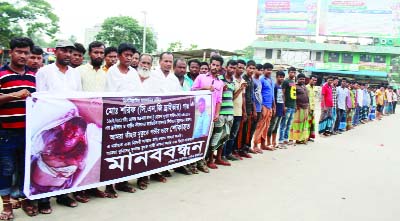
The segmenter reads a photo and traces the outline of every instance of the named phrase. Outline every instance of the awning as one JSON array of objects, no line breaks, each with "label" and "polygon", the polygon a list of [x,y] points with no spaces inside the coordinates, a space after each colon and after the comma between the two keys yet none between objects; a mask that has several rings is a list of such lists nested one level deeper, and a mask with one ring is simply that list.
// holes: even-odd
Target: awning
[{"label": "awning", "polygon": [[384,77],[384,78],[388,77],[388,74],[386,72],[374,71],[363,70],[359,71],[353,71],[335,70],[317,69],[314,67],[305,67],[305,71],[315,72],[322,73],[326,73],[341,74],[352,75],[363,76],[380,77]]}]

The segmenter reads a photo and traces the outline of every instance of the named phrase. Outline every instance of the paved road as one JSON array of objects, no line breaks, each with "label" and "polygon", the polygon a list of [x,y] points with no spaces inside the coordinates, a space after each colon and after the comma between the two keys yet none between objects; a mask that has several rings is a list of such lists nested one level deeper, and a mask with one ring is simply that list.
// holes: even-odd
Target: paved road
[{"label": "paved road", "polygon": [[362,125],[347,133],[329,138],[318,138],[317,142],[308,145],[256,155],[253,159],[236,162],[233,166],[215,170],[210,174],[204,174],[188,176],[176,174],[166,184],[152,183],[146,191],[138,191],[133,194],[121,194],[118,199],[93,199],[89,204],[80,204],[77,208],[72,209],[55,205],[53,215],[40,215],[34,218],[28,218],[20,211],[16,211],[16,220],[99,220],[191,220],[245,220],[330,221],[346,220],[357,221],[379,220],[386,221],[398,221],[400,217],[399,203],[400,195],[400,115],[386,117],[383,121]]}]

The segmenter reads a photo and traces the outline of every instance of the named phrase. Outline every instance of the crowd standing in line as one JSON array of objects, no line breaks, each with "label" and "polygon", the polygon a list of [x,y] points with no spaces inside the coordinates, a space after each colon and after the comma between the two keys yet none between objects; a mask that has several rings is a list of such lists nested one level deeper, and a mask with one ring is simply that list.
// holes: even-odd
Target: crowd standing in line
[{"label": "crowd standing in line", "polygon": [[[28,38],[18,37],[10,41],[10,62],[0,69],[0,191],[3,204],[0,220],[9,220],[14,218],[13,209],[21,208],[29,216],[52,213],[49,197],[33,201],[26,198],[22,192],[24,173],[25,149],[25,99],[36,91],[47,91],[52,93],[85,92],[145,92],[154,93],[205,90],[212,91],[212,130],[208,153],[204,160],[174,169],[175,172],[189,175],[202,173],[210,173],[209,169],[216,169],[220,166],[231,166],[233,161],[239,161],[245,158],[252,158],[252,154],[262,154],[266,151],[272,151],[315,141],[317,128],[316,119],[317,76],[312,76],[308,78],[293,67],[289,68],[286,75],[284,70],[278,70],[274,81],[272,77],[273,65],[269,63],[257,64],[253,61],[229,60],[224,67],[224,59],[218,55],[211,56],[209,63],[194,59],[187,61],[181,58],[175,58],[171,52],[163,52],[159,57],[159,68],[152,69],[153,57],[149,54],[141,54],[131,43],[122,43],[117,47],[107,47],[101,42],[95,41],[89,44],[87,51],[82,44],[61,40],[57,42],[55,53],[56,59],[54,63],[43,66],[43,50],[37,46]],[[399,95],[397,90],[385,86],[373,87],[369,85],[334,76],[327,76],[325,83],[321,85],[320,101],[321,111],[317,132],[324,137],[340,134],[357,126],[395,113]],[[107,198],[118,198],[118,191],[132,193],[137,190],[126,181],[112,185],[106,185],[105,191],[95,188],[57,196],[55,201],[62,206],[75,207],[80,203],[88,203],[91,197]],[[137,187],[142,190],[147,188],[151,180],[165,183],[172,174],[169,170],[137,179]],[[209,136],[203,128],[196,128],[195,136]],[[89,63],[83,64],[85,52],[89,54]],[[43,159],[43,163],[51,168],[52,164]],[[202,115],[206,123],[210,116]],[[40,189],[40,183],[35,187]]]}]

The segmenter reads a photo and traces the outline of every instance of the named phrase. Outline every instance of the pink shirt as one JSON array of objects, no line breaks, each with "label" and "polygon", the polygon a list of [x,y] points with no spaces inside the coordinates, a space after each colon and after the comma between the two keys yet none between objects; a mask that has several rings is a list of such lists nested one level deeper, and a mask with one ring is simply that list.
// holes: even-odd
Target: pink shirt
[{"label": "pink shirt", "polygon": [[209,73],[206,74],[202,74],[198,75],[194,82],[192,86],[192,90],[199,90],[202,88],[212,86],[214,87],[214,91],[212,93],[212,101],[214,113],[214,117],[216,113],[216,104],[221,103],[222,103],[222,96],[224,84],[223,81],[218,78],[215,78]]},{"label": "pink shirt", "polygon": [[321,94],[322,95],[324,99],[323,99],[325,103],[322,103],[321,101],[321,107],[333,107],[333,102],[332,87],[327,84],[329,83],[325,83],[322,87]]}]

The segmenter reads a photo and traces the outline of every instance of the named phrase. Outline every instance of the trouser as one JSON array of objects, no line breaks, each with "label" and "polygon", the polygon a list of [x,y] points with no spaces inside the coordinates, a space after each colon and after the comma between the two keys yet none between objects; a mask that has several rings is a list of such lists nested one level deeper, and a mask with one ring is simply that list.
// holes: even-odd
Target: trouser
[{"label": "trouser", "polygon": [[272,117],[269,128],[268,127],[268,132],[267,136],[269,137],[273,135],[271,134],[276,134],[277,132],[282,119],[282,116],[275,116],[273,117]]},{"label": "trouser", "polygon": [[397,101],[393,101],[392,104],[393,108],[392,106],[392,113],[395,114],[396,107],[397,105]]},{"label": "trouser", "polygon": [[255,133],[254,140],[255,148],[260,142],[262,147],[265,144],[261,142],[264,141],[267,139],[267,134],[271,119],[272,115],[272,109],[262,106],[262,110],[261,119],[257,126]]},{"label": "trouser", "polygon": [[233,150],[236,150],[237,152],[238,147],[237,136],[242,119],[242,116],[234,116],[233,123],[230,131],[229,140],[225,143],[224,154],[222,155],[227,156],[228,156],[232,154]]},{"label": "trouser", "polygon": [[250,147],[251,147],[251,139],[252,141],[251,132],[252,124],[254,123],[254,119],[252,113],[251,115],[251,111],[249,115],[247,115],[247,119],[245,122],[242,118],[242,121],[241,126],[239,130],[239,134],[237,138],[238,146],[238,150],[241,152],[248,152]]},{"label": "trouser", "polygon": [[341,109],[337,109],[337,115],[334,127],[334,131],[338,131],[339,130],[339,126],[342,118],[346,111]]},{"label": "trouser", "polygon": [[353,117],[353,125],[358,125],[360,122],[360,108],[358,105],[355,109],[355,113]]},{"label": "trouser", "polygon": [[12,191],[12,186],[14,173],[17,173],[17,177],[16,184],[20,193],[20,197],[24,197],[23,190],[24,181],[25,161],[25,130],[10,130],[2,129],[0,132],[0,196],[10,195]]},{"label": "trouser", "polygon": [[334,128],[337,118],[337,110],[339,110],[335,107],[333,107],[332,110],[332,116],[333,124],[331,130],[331,132],[333,132],[335,127]]},{"label": "trouser", "polygon": [[[254,118],[251,126],[251,131],[250,138],[253,138],[254,135],[259,122],[261,121],[262,113],[263,112],[257,112],[257,117],[255,120]],[[249,145],[251,145],[250,143]]]},{"label": "trouser", "polygon": [[295,108],[287,108],[286,111],[285,115],[282,119],[280,125],[280,127],[279,132],[280,130],[279,137],[279,143],[282,143],[289,140],[289,136],[290,130],[292,123],[295,111]]}]

